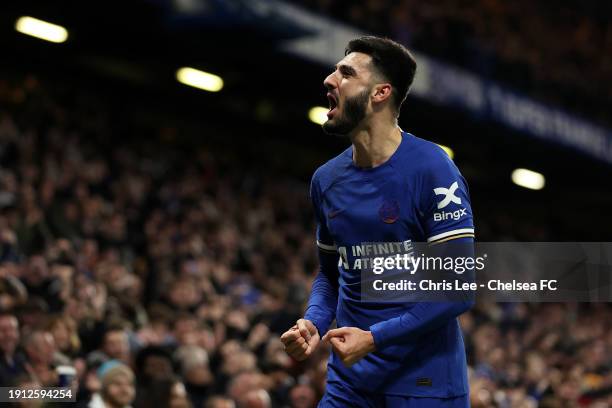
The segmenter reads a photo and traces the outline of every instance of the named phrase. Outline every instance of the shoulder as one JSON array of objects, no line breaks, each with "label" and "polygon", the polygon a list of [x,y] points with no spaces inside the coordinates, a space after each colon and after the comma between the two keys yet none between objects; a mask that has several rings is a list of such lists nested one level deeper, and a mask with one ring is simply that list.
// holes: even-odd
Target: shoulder
[{"label": "shoulder", "polygon": [[316,169],[312,177],[311,188],[315,188],[322,193],[332,185],[336,179],[344,173],[350,164],[351,160],[352,148],[349,147],[338,155]]},{"label": "shoulder", "polygon": [[405,150],[409,156],[408,160],[403,161],[406,165],[410,165],[417,173],[424,174],[429,174],[433,172],[444,170],[458,171],[455,164],[440,146],[433,142],[408,134],[410,139],[409,148]]},{"label": "shoulder", "polygon": [[412,139],[412,152],[414,156],[413,159],[419,168],[423,168],[425,169],[440,166],[446,166],[450,165],[455,166],[455,165],[446,152],[437,144],[428,140],[422,139],[416,136],[410,135]]}]

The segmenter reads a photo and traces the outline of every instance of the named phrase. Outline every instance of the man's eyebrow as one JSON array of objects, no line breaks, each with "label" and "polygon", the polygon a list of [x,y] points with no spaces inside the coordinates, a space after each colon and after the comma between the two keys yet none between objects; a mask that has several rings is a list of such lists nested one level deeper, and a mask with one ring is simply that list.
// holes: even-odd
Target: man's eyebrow
[{"label": "man's eyebrow", "polygon": [[347,75],[356,76],[357,74],[356,70],[352,67],[350,65],[342,64],[338,64],[334,67],[342,73]]}]

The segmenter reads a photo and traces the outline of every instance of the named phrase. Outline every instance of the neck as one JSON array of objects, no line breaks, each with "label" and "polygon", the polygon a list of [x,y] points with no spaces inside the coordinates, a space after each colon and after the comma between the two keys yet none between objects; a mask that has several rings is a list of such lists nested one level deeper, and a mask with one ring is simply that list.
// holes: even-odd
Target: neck
[{"label": "neck", "polygon": [[385,123],[373,123],[365,127],[358,129],[350,136],[353,147],[353,161],[358,167],[367,168],[371,168],[376,167],[386,162],[395,152],[401,142],[401,131],[396,122],[389,122]]},{"label": "neck", "polygon": [[123,408],[124,406],[109,398],[107,398],[104,396],[102,396],[103,401],[106,408]]}]

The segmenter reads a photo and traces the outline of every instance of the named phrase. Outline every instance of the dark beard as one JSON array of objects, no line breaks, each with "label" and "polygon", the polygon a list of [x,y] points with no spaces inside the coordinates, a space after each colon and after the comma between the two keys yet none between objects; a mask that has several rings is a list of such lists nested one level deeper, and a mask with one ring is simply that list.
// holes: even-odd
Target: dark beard
[{"label": "dark beard", "polygon": [[351,98],[346,99],[343,113],[335,118],[327,121],[323,124],[324,133],[343,136],[348,134],[365,118],[367,105],[369,98],[370,90],[366,90],[361,93]]}]

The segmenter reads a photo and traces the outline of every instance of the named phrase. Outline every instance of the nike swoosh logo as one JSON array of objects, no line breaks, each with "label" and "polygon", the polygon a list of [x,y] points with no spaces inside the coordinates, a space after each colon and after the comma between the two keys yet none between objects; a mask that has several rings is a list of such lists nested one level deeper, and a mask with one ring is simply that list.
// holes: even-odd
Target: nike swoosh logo
[{"label": "nike swoosh logo", "polygon": [[329,219],[334,218],[342,212],[344,211],[342,208],[341,210],[337,210],[331,211],[328,213],[328,217]]}]

